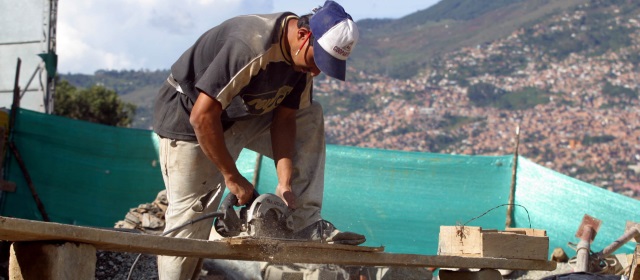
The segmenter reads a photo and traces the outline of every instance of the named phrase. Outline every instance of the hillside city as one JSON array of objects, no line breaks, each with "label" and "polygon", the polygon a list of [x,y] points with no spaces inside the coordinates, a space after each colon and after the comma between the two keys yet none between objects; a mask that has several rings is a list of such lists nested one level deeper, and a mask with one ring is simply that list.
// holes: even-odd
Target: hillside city
[{"label": "hillside city", "polygon": [[[313,95],[330,99],[337,92],[367,95],[378,109],[359,109],[351,112],[327,110],[325,119],[328,143],[374,148],[470,155],[506,155],[514,153],[517,141],[519,155],[566,175],[640,200],[640,108],[637,96],[640,89],[640,66],[625,60],[619,54],[639,52],[640,31],[630,34],[635,44],[626,48],[596,56],[573,53],[561,60],[538,58],[536,51],[522,43],[523,30],[518,30],[506,39],[473,48],[466,48],[442,57],[444,69],[431,69],[411,79],[393,79],[353,70],[345,83],[327,79],[317,80]],[[547,102],[528,109],[511,110],[474,106],[469,100],[467,87],[447,78],[446,73],[454,73],[463,66],[479,64],[493,56],[500,55],[508,56],[515,49],[521,55],[527,56],[528,64],[513,75],[501,76],[487,73],[466,79],[470,84],[487,83],[509,92],[535,87],[551,93]],[[603,91],[606,83],[616,87],[635,91],[635,99],[614,96]],[[640,30],[640,18],[625,20],[616,18],[617,23]],[[566,14],[557,20],[569,27],[580,15],[578,10],[575,14]],[[564,27],[557,26],[551,29],[539,27],[538,33],[553,32]],[[434,81],[433,77],[443,74],[444,78]],[[452,120],[464,120],[450,126]]]}]

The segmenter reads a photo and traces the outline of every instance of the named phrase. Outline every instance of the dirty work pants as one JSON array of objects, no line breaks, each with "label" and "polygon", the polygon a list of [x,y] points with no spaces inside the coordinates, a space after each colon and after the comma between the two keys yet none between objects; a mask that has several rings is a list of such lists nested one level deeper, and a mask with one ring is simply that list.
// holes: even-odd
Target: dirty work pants
[{"label": "dirty work pants", "polygon": [[[177,140],[159,137],[159,151],[161,167],[169,204],[165,216],[166,223],[165,231],[207,214],[217,211],[225,188],[223,177],[212,162],[206,157],[197,142]],[[322,219],[320,213],[322,204],[324,184],[325,150],[324,120],[321,106],[316,102],[309,107],[297,111],[297,131],[293,161],[294,168],[292,182],[292,189],[297,198],[298,209],[292,214],[294,229],[300,230]],[[237,122],[224,132],[225,142],[232,157],[236,160],[244,147],[268,157],[272,158],[270,127],[272,114],[266,114],[254,119]],[[158,256],[159,280],[198,279],[201,263],[200,259],[169,256]],[[208,219],[184,227],[165,236],[198,239],[208,239],[211,231],[213,219]],[[274,193],[276,185],[273,189],[262,191]]]}]

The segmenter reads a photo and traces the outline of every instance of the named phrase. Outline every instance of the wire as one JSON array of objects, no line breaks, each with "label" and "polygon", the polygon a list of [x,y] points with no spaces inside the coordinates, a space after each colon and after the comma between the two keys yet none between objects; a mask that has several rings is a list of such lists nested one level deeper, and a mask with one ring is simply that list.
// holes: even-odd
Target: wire
[{"label": "wire", "polygon": [[128,274],[127,279],[128,280],[130,279],[133,271],[138,261],[142,255],[140,252],[135,259],[130,269]]},{"label": "wire", "polygon": [[482,214],[478,216],[471,219],[463,224],[463,226],[466,225],[472,221],[477,219],[500,207],[512,205],[513,206],[517,206],[521,207],[526,211],[528,220],[529,222],[529,228],[531,228],[531,223],[530,216],[528,210],[524,206],[517,204],[501,204],[503,205],[499,205],[488,210]]},{"label": "wire", "polygon": [[[191,225],[197,222],[211,218],[223,218],[225,214],[222,212],[219,211],[208,214],[202,216],[188,221],[163,232],[160,236],[164,236],[188,225]],[[132,273],[137,263],[142,255],[140,252],[134,261],[129,271],[127,278],[127,280],[130,280],[131,278]]]},{"label": "wire", "polygon": [[190,220],[182,224],[168,230],[164,231],[160,236],[164,236],[172,232],[188,225],[210,218],[223,218],[225,214],[222,212],[217,211],[219,212],[215,212],[205,215],[204,215],[198,218]]}]

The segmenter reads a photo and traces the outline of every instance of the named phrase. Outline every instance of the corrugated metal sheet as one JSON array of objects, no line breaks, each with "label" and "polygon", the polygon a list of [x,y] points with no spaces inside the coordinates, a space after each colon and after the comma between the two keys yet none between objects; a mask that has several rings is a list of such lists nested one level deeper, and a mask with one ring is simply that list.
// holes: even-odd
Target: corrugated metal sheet
[{"label": "corrugated metal sheet", "polygon": [[[47,85],[46,72],[43,68],[42,60],[38,54],[47,52],[47,45],[49,33],[49,0],[0,0],[0,107],[10,108],[13,100],[13,91],[15,82],[17,59],[21,58],[21,64],[19,85],[22,91],[26,90],[21,101],[21,107],[35,111],[44,112],[44,96]],[[27,89],[27,85],[33,76],[33,79]]]}]

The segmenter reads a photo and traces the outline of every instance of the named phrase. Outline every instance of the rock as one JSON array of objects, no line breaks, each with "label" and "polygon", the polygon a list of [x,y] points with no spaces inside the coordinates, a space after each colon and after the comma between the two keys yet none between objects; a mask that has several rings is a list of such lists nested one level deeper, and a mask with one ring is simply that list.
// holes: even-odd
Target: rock
[{"label": "rock", "polygon": [[553,261],[565,263],[568,262],[569,259],[565,252],[562,248],[558,247],[556,248],[555,248],[552,254],[551,260]]}]

